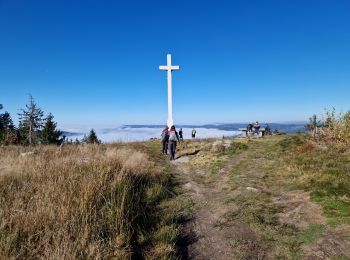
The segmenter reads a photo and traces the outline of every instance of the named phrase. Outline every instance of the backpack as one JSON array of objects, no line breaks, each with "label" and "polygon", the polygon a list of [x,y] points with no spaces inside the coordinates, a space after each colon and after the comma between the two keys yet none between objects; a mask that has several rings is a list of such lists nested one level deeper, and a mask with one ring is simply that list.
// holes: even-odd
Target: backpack
[{"label": "backpack", "polygon": [[168,137],[168,135],[167,130],[163,130],[161,136],[161,138],[163,142],[166,141],[167,141]]},{"label": "backpack", "polygon": [[169,138],[170,141],[178,141],[177,136],[175,131],[170,131]]}]

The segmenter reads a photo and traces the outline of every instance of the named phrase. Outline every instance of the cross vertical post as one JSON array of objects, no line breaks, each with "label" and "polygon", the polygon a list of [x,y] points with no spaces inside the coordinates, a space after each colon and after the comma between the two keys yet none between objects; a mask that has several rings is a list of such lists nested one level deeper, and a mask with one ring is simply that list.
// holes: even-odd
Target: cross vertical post
[{"label": "cross vertical post", "polygon": [[174,125],[172,110],[172,71],[175,70],[179,70],[179,66],[175,66],[171,65],[171,54],[167,54],[167,65],[165,66],[159,66],[159,69],[162,70],[166,70],[167,72],[168,90],[168,117],[167,124],[169,128]]}]

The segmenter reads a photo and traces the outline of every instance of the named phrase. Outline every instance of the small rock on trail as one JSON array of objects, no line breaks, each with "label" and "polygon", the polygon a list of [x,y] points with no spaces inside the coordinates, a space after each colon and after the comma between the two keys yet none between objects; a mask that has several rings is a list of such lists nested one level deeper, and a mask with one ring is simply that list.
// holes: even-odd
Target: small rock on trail
[{"label": "small rock on trail", "polygon": [[187,156],[184,156],[180,157],[176,159],[173,161],[171,162],[176,163],[188,163],[189,161],[189,157]]}]

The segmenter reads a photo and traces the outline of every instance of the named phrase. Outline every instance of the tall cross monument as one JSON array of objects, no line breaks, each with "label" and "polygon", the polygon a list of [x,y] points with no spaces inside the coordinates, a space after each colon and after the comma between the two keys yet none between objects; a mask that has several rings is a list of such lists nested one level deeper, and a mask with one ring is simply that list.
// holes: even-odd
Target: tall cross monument
[{"label": "tall cross monument", "polygon": [[160,71],[161,70],[165,70],[167,71],[168,89],[168,115],[167,124],[169,128],[173,125],[174,125],[172,114],[172,71],[175,70],[179,70],[179,66],[175,66],[171,65],[171,54],[167,54],[167,65],[165,66],[159,66]]}]

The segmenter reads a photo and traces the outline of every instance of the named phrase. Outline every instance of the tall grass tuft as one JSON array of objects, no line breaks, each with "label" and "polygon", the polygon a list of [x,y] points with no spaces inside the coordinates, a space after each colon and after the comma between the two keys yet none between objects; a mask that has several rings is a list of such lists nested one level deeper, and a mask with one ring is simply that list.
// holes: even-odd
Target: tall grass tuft
[{"label": "tall grass tuft", "polygon": [[[49,146],[32,148],[14,147],[5,147],[0,149],[0,258],[45,259],[103,259],[107,258],[126,259],[146,254],[160,247],[144,239],[147,233],[157,228],[156,203],[170,194],[167,190],[168,176],[162,172],[163,168],[157,165],[148,154],[138,149],[115,145],[87,145],[85,146],[68,146],[61,149]],[[162,197],[153,198],[147,195],[155,187],[161,190]],[[166,245],[160,240],[161,244],[167,248],[167,256],[174,253],[173,240]],[[24,153],[30,151],[35,153]]]}]

